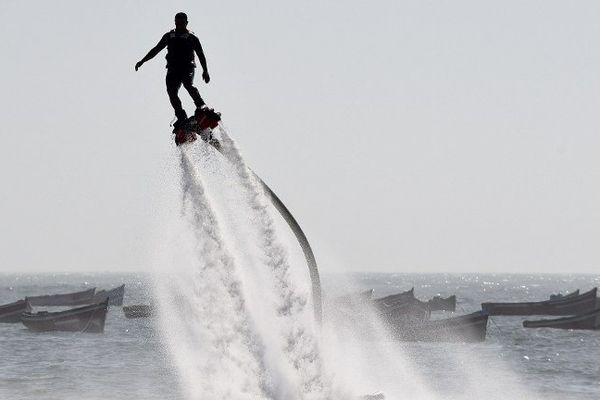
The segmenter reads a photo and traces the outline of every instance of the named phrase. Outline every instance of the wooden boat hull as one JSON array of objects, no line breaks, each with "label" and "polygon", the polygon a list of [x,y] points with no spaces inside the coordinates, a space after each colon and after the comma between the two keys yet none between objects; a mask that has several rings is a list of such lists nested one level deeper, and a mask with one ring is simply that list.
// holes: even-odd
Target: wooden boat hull
[{"label": "wooden boat hull", "polygon": [[85,303],[83,304],[99,303],[104,301],[108,298],[108,304],[114,306],[123,306],[123,301],[125,289],[125,285],[124,284],[120,286],[110,290],[101,290],[97,292],[93,297],[92,301],[89,303]]},{"label": "wooden boat hull", "polygon": [[150,305],[132,305],[130,306],[123,306],[123,310],[125,317],[129,319],[142,318],[147,318],[152,316],[154,312],[154,308]]},{"label": "wooden boat hull", "polygon": [[389,306],[385,306],[379,305],[378,310],[382,319],[388,323],[395,324],[402,323],[400,324],[411,323],[420,323],[429,319],[431,314],[427,303],[425,303],[413,298],[414,299],[408,299],[403,302],[397,302]]},{"label": "wooden boat hull", "polygon": [[414,287],[408,291],[376,299],[372,301],[372,307],[379,315],[382,320],[389,325],[393,326],[398,325],[409,325],[415,323],[420,323],[429,319],[431,313],[429,307],[428,303],[420,301],[414,297]]},{"label": "wooden boat hull", "polygon": [[398,340],[405,341],[444,342],[481,342],[485,340],[487,331],[488,314],[484,312],[479,311],[471,314],[439,320],[431,320],[418,324],[397,326],[394,330],[394,334]]},{"label": "wooden boat hull", "polygon": [[482,303],[482,310],[492,315],[503,315],[507,316],[512,315],[574,315],[583,314],[592,311],[596,308],[596,301],[597,287],[588,292],[575,296],[568,296],[553,300],[548,300],[537,302],[505,303]]},{"label": "wooden boat hull", "polygon": [[410,290],[396,294],[391,295],[373,300],[375,305],[378,307],[381,306],[390,306],[397,303],[402,303],[410,300],[415,299],[414,294],[414,288],[411,288]]},{"label": "wooden boat hull", "polygon": [[600,307],[590,312],[578,315],[562,318],[537,320],[533,321],[527,320],[523,322],[523,326],[527,328],[549,328],[562,329],[585,330],[600,330]]},{"label": "wooden boat hull", "polygon": [[83,291],[63,294],[46,295],[38,296],[30,296],[26,298],[32,306],[68,306],[86,304],[92,303],[95,292],[95,288],[91,288]]},{"label": "wooden boat hull", "polygon": [[387,327],[387,331],[397,340],[404,341],[441,342],[480,342],[485,340],[487,332],[488,313],[481,311],[466,315],[439,320],[430,320],[430,312],[428,303],[419,301],[413,297],[404,297],[401,302],[397,297],[390,304],[374,301],[370,305],[366,304],[361,307],[338,307],[332,310],[332,320],[342,334],[349,332],[353,337],[357,336],[370,341],[381,336],[377,333],[380,325],[368,315],[374,312],[380,321]]},{"label": "wooden boat hull", "polygon": [[29,302],[26,299],[4,305],[0,305],[0,323],[17,323],[21,322],[21,314],[31,311],[31,307]]},{"label": "wooden boat hull", "polygon": [[380,315],[384,320],[393,321],[398,319],[408,317],[412,319],[423,320],[428,319],[430,315],[428,304],[419,300],[414,297],[414,288],[404,292],[390,295],[372,300],[371,305]]},{"label": "wooden boat hull", "polygon": [[54,331],[84,332],[91,333],[102,333],[104,330],[106,315],[108,307],[108,301],[104,301],[106,302],[58,312],[49,312],[25,313],[21,315],[21,322],[29,329],[37,332]]}]

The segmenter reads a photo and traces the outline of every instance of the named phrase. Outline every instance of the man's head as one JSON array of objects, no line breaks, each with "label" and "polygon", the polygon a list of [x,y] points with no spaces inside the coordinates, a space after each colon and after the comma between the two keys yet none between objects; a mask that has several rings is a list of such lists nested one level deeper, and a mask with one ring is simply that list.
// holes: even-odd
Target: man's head
[{"label": "man's head", "polygon": [[183,30],[187,28],[188,20],[187,21],[187,16],[184,12],[180,12],[175,15],[175,26],[177,30]]}]

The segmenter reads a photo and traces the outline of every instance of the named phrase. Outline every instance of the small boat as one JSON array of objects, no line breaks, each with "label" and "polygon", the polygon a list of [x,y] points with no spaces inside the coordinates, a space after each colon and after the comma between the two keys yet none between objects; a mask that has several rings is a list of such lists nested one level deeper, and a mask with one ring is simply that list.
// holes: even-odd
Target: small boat
[{"label": "small boat", "polygon": [[123,306],[123,311],[126,318],[130,319],[139,318],[147,318],[153,316],[154,311],[154,307],[150,305],[143,305],[139,305]]},{"label": "small boat", "polygon": [[402,301],[396,301],[390,305],[380,304],[376,308],[379,312],[380,317],[389,324],[394,325],[400,323],[404,324],[407,323],[422,322],[428,320],[431,314],[428,304],[417,299],[413,298],[407,298]]},{"label": "small boat", "polygon": [[110,290],[101,290],[95,293],[95,294],[90,302],[84,304],[98,303],[102,302],[108,298],[108,304],[114,306],[123,306],[123,301],[125,289],[125,284],[117,287]]},{"label": "small boat", "polygon": [[400,303],[411,300],[411,299],[415,299],[414,294],[414,287],[407,291],[391,295],[380,298],[374,300],[375,305],[378,306],[382,305],[385,306],[389,306],[395,303]]},{"label": "small boat", "polygon": [[108,308],[108,298],[104,302],[58,312],[49,312],[45,311],[34,313],[23,313],[21,316],[21,322],[29,329],[37,332],[54,331],[84,332],[91,333],[102,333],[104,330],[106,315]]},{"label": "small boat", "polygon": [[522,325],[527,328],[550,328],[563,329],[586,330],[600,330],[600,307],[590,312],[579,315],[555,319],[529,320],[525,320]]},{"label": "small boat", "polygon": [[83,291],[63,294],[59,294],[35,296],[28,296],[27,299],[31,306],[68,306],[86,304],[91,304],[95,293],[95,288],[91,288]]},{"label": "small boat", "polygon": [[431,320],[408,325],[399,325],[391,328],[398,340],[407,341],[442,342],[481,342],[485,340],[487,331],[488,314],[482,311],[466,315],[438,320]]},{"label": "small boat", "polygon": [[0,323],[17,323],[21,321],[21,314],[25,312],[31,312],[31,306],[27,299],[23,299],[15,302],[3,305],[0,305]]},{"label": "small boat", "polygon": [[434,297],[428,301],[429,307],[431,311],[449,311],[454,312],[456,309],[456,296],[452,295],[447,298],[443,298],[439,296]]},{"label": "small boat", "polygon": [[597,287],[585,293],[577,295],[569,296],[554,300],[548,300],[536,302],[498,303],[482,303],[482,310],[487,312],[491,315],[577,315],[586,313],[592,311],[596,308],[596,301]]},{"label": "small boat", "polygon": [[567,298],[579,295],[579,289],[575,290],[575,291],[564,295],[560,293],[550,295],[550,300],[558,300]]},{"label": "small boat", "polygon": [[429,307],[428,303],[420,301],[414,297],[414,288],[409,289],[411,290],[391,295],[373,300],[372,304],[375,310],[377,310],[381,318],[389,324],[421,322],[429,319],[431,313]]}]

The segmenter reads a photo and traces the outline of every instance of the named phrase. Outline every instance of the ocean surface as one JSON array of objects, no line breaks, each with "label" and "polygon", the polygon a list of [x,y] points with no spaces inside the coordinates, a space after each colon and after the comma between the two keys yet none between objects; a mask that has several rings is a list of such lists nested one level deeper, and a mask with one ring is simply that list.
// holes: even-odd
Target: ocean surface
[{"label": "ocean surface", "polygon": [[[184,399],[184,393],[167,349],[163,344],[160,326],[155,318],[131,320],[124,317],[121,307],[110,307],[104,334],[63,333],[59,332],[33,333],[20,324],[0,324],[0,399],[22,400],[69,399]],[[435,399],[514,398],[600,399],[600,331],[571,331],[522,328],[523,317],[494,317],[489,320],[487,341],[475,344],[411,343],[390,343],[386,345],[401,347],[407,363],[414,371],[413,376],[425,385]],[[340,283],[351,278],[359,288],[375,290],[376,297],[404,291],[414,287],[416,297],[424,301],[436,295],[448,296],[456,293],[458,299],[456,315],[478,310],[483,301],[530,301],[547,299],[550,294],[577,290],[586,291],[600,284],[600,275],[494,275],[398,274],[358,273],[350,275],[323,275],[323,284],[325,296],[344,294],[345,286]],[[82,274],[30,275],[0,274],[0,304],[12,302],[29,295],[60,293],[93,287],[107,289],[126,283],[125,304],[149,304],[152,300],[150,277],[142,274]],[[384,380],[407,379],[374,355],[371,368]],[[407,393],[386,393],[387,399],[408,398]],[[524,390],[528,395],[514,395],[516,386]],[[440,318],[454,314],[439,312],[432,317]],[[364,343],[367,352],[370,344]]]}]

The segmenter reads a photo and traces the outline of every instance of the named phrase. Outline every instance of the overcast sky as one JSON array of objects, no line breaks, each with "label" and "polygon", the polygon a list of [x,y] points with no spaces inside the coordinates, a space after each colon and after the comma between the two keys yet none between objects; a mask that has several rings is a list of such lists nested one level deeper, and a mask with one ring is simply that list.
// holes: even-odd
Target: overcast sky
[{"label": "overcast sky", "polygon": [[[0,271],[144,271],[161,182],[158,177],[172,151],[169,123],[173,114],[164,89],[164,52],[135,72],[132,67],[172,26],[175,12],[185,11],[205,50],[213,81],[207,86],[197,76],[196,83],[207,102],[222,111],[225,122],[253,168],[279,194],[299,220],[312,243],[322,271],[351,270],[411,272],[600,272],[600,76],[600,3],[593,1],[321,1],[55,1],[5,1],[0,1],[0,111],[1,115],[0,174],[4,189],[0,198]],[[182,92],[189,112],[193,107],[187,93]]]}]

